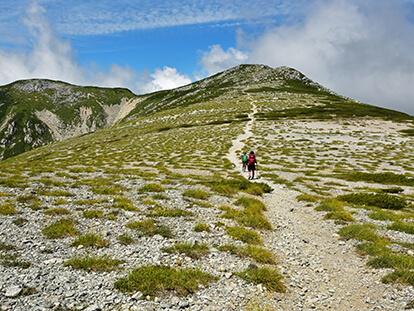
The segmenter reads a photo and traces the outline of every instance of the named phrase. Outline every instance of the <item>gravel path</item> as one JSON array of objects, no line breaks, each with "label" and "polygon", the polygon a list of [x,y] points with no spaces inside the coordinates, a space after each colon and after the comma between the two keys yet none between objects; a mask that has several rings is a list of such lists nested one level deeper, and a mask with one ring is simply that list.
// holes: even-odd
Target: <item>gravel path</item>
[{"label": "gravel path", "polygon": [[[411,286],[400,287],[381,283],[381,278],[386,272],[382,270],[375,270],[366,266],[366,260],[356,254],[354,241],[341,241],[337,233],[338,227],[331,221],[322,220],[323,214],[314,210],[314,206],[310,206],[300,202],[296,198],[300,193],[275,184],[270,181],[263,179],[259,180],[268,184],[275,190],[271,193],[264,195],[264,202],[268,208],[267,217],[276,229],[264,237],[265,247],[278,255],[281,272],[285,275],[286,293],[278,296],[278,310],[406,310],[407,302],[411,300],[414,292]],[[258,111],[252,103],[251,121],[247,123],[244,133],[234,140],[228,158],[239,171],[241,163],[236,152],[242,150],[245,146],[243,142],[253,135],[251,130],[254,122],[254,114]]]}]

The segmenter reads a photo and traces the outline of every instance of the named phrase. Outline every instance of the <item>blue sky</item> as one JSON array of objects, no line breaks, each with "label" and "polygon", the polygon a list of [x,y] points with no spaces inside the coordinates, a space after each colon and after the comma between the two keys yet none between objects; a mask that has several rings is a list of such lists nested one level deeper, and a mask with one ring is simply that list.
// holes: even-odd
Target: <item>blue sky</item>
[{"label": "blue sky", "polygon": [[18,0],[0,2],[0,84],[6,84],[17,80],[31,78],[47,78],[66,81],[75,84],[114,87],[127,87],[137,94],[181,86],[242,63],[262,63],[272,67],[289,66],[297,69],[312,79],[343,95],[368,103],[414,114],[414,7],[414,0],[182,0],[178,1],[124,0]]}]

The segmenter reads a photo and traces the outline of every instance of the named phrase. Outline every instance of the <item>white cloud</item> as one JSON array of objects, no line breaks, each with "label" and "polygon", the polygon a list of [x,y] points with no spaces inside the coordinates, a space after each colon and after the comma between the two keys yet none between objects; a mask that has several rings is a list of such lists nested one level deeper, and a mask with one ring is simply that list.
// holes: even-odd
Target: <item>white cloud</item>
[{"label": "white cloud", "polygon": [[57,37],[44,15],[46,10],[34,1],[26,12],[26,17],[22,20],[29,32],[30,42],[26,43],[31,47],[28,51],[12,50],[0,47],[0,84],[6,84],[20,79],[45,78],[83,85],[93,85],[111,87],[125,87],[136,93],[143,93],[172,88],[191,83],[190,77],[181,74],[174,68],[166,67],[162,70],[158,68],[152,75],[147,72],[141,73],[128,66],[122,66],[114,64],[108,69],[100,69],[96,63],[88,67],[80,66],[76,58],[76,54],[69,43]]},{"label": "white cloud", "polygon": [[200,62],[204,69],[209,75],[214,74],[228,68],[235,66],[248,60],[248,55],[244,52],[241,51],[234,48],[230,48],[225,52],[220,45],[215,45],[211,47],[209,52],[202,52],[202,56]]},{"label": "white cloud", "polygon": [[[403,111],[414,115],[414,42],[414,25],[406,17],[411,13],[402,0],[396,0],[391,3],[386,0],[322,0],[309,7],[303,21],[288,25],[281,25],[268,30],[255,40],[250,40],[247,47],[250,51],[247,61],[251,63],[263,63],[274,67],[289,66],[298,69],[312,79],[344,95],[375,105]],[[202,64],[206,70],[220,71],[228,68],[230,64],[237,63],[237,51],[227,52],[225,61],[213,61],[223,52],[213,47],[208,53],[203,53]]]}]

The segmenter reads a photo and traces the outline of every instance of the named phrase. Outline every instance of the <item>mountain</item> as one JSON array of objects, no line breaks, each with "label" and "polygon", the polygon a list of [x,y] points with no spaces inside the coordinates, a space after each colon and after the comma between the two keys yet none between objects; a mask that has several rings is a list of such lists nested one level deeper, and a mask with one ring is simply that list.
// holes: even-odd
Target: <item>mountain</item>
[{"label": "mountain", "polygon": [[[298,71],[291,68],[283,67],[274,69],[263,65],[241,65],[215,75],[180,88],[138,96],[125,89],[74,86],[63,82],[35,79],[15,82],[5,86],[0,87],[0,159],[7,158],[40,146],[107,127],[119,122],[131,120],[138,117],[151,115],[158,112],[174,108],[182,108],[200,103],[229,98],[236,98],[243,94],[253,95],[259,93],[277,96],[284,93],[295,93],[312,94],[320,99],[320,104],[333,106],[327,110],[341,109],[340,113],[352,110],[356,102],[340,96],[309,79]],[[381,117],[388,113],[394,116],[395,112],[364,106],[368,108],[360,110],[360,115],[372,114],[373,110],[377,111]],[[304,113],[306,112],[293,110],[289,113]],[[306,113],[313,113],[314,107]],[[398,114],[404,118],[404,114]]]},{"label": "mountain", "polygon": [[[0,161],[0,309],[5,310],[292,310],[299,308],[305,310],[405,310],[414,306],[413,258],[414,172],[414,118],[399,112],[362,104],[326,89],[292,68],[273,68],[260,65],[242,65],[181,88],[137,96],[126,90],[78,87],[46,80],[20,81],[2,88],[2,108],[16,113],[2,115],[3,119],[21,114],[13,135],[32,131],[31,123],[45,128],[44,137],[57,133],[84,133],[41,146]],[[254,180],[241,170],[240,154],[255,151],[258,163]],[[67,132],[52,132],[44,118],[47,113],[66,126]]]}]

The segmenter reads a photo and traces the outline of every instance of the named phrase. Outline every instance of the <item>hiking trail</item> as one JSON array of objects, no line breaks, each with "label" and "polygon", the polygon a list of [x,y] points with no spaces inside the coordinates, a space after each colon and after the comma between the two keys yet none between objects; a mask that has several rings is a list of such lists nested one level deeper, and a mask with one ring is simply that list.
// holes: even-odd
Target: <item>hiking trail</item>
[{"label": "hiking trail", "polygon": [[[313,206],[297,200],[299,192],[265,179],[253,180],[263,182],[275,189],[269,194],[263,195],[263,201],[267,207],[266,217],[272,224],[274,231],[261,232],[265,248],[278,255],[278,267],[284,276],[284,282],[287,288],[285,293],[270,295],[263,295],[262,301],[266,306],[266,300],[276,299],[277,310],[402,310],[405,303],[395,286],[381,283],[381,278],[384,274],[383,270],[372,269],[366,265],[366,259],[359,257],[355,251],[355,241],[341,241],[337,233],[338,227],[331,221],[323,220],[323,213],[315,211]],[[246,148],[244,141],[253,136],[254,115],[258,110],[253,102],[252,107],[244,132],[235,139],[227,157],[242,175],[247,178],[247,172],[242,172],[239,152]],[[260,154],[256,154],[257,158],[260,166]],[[247,146],[253,150],[255,146]]]}]

